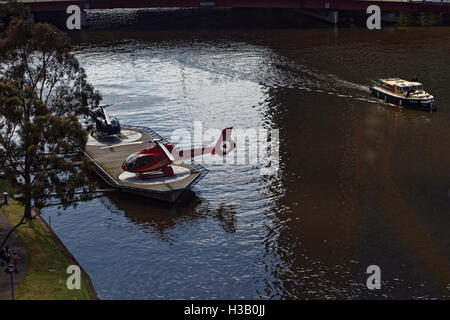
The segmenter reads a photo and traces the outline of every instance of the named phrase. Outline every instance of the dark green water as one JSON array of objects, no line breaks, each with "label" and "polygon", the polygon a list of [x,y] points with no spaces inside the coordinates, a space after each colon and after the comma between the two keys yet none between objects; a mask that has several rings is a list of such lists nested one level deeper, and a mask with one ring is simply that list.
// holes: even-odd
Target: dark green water
[{"label": "dark green water", "polygon": [[[44,217],[51,216],[54,229],[90,275],[101,299],[176,299],[180,298],[223,299],[279,299],[450,298],[450,131],[450,27],[400,29],[387,28],[374,32],[359,28],[242,28],[187,31],[183,29],[158,30],[133,25],[135,11],[122,14],[118,28],[115,14],[98,16],[106,23],[114,20],[114,28],[93,28],[73,37],[80,43],[76,53],[94,86],[102,92],[105,103],[114,103],[110,110],[124,123],[149,126],[169,138],[176,128],[192,129],[194,121],[202,121],[204,128],[277,128],[280,133],[280,170],[278,175],[263,177],[256,165],[204,165],[211,171],[194,189],[196,197],[188,206],[171,206],[121,194],[106,195],[59,214],[56,208],[46,209]],[[392,76],[409,79],[416,76],[435,97],[439,111],[432,114],[381,104],[367,94],[368,79]],[[372,291],[366,288],[366,267],[374,264],[381,267],[381,289]],[[138,16],[145,21],[145,12]]]}]

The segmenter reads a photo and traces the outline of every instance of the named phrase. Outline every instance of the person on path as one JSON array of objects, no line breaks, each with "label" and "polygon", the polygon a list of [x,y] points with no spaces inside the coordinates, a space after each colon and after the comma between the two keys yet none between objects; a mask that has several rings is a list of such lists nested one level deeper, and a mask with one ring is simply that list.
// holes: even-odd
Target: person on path
[{"label": "person on path", "polygon": [[9,264],[11,259],[11,255],[9,251],[9,247],[7,246],[6,245],[5,254],[5,260],[6,264],[10,265]]},{"label": "person on path", "polygon": [[19,260],[20,259],[16,252],[14,250],[13,254],[13,258],[14,270],[17,274],[18,270],[18,266]]}]

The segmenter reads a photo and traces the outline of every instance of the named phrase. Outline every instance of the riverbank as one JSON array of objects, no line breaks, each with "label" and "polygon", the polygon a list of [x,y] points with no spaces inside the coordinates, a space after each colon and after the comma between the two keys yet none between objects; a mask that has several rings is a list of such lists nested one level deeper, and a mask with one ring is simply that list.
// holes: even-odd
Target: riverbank
[{"label": "riverbank", "polygon": [[[66,286],[66,281],[69,276],[66,272],[68,265],[79,265],[73,256],[45,222],[41,217],[37,216],[26,224],[19,227],[16,232],[26,249],[29,259],[28,267],[25,277],[15,291],[15,298],[19,300],[92,300],[97,299],[97,295],[89,277],[85,271],[80,267],[82,271],[81,290],[69,290]],[[16,201],[12,201],[9,205],[3,206],[2,209],[11,224],[16,225],[20,220],[23,214],[23,207]],[[10,296],[5,299],[12,299]]]}]

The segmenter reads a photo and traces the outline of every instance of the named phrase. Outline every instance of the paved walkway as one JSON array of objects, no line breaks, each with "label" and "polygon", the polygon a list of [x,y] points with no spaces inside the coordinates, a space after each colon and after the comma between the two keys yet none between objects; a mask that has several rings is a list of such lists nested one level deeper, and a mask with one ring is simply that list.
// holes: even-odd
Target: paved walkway
[{"label": "paved walkway", "polygon": [[[10,252],[16,251],[16,252],[20,258],[18,268],[18,273],[13,273],[14,289],[24,279],[28,265],[28,256],[22,243],[20,239],[14,232],[9,239],[7,243],[9,247]],[[0,299],[3,299],[7,297],[11,294],[11,282],[10,273],[5,271],[7,268],[7,266],[0,263]],[[0,244],[8,232],[12,229],[12,227],[2,210],[0,208]],[[3,202],[3,196],[0,196],[0,201]]]}]

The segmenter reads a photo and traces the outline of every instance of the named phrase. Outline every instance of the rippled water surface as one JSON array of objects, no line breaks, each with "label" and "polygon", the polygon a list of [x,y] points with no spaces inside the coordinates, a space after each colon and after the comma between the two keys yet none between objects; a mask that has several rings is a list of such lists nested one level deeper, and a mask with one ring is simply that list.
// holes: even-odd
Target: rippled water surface
[{"label": "rippled water surface", "polygon": [[[386,28],[377,33],[355,28],[335,29],[331,28],[200,30],[91,30],[75,36],[79,43],[76,54],[94,86],[103,94],[104,102],[113,104],[110,109],[123,123],[148,126],[169,138],[177,128],[192,129],[194,121],[202,121],[204,128],[275,128],[280,130],[280,175],[264,177],[256,165],[204,165],[211,171],[194,189],[196,196],[187,206],[173,206],[118,193],[106,195],[63,212],[54,207],[44,210],[44,218],[52,217],[52,227],[89,274],[101,299],[176,299],[183,298],[218,299],[421,298],[450,298],[450,280],[450,131],[450,27],[395,29]],[[417,77],[436,98],[439,111],[433,114],[409,110],[379,103],[367,94],[368,79],[388,76]],[[369,291],[366,287],[366,268],[373,264],[381,266],[382,290]]]}]

